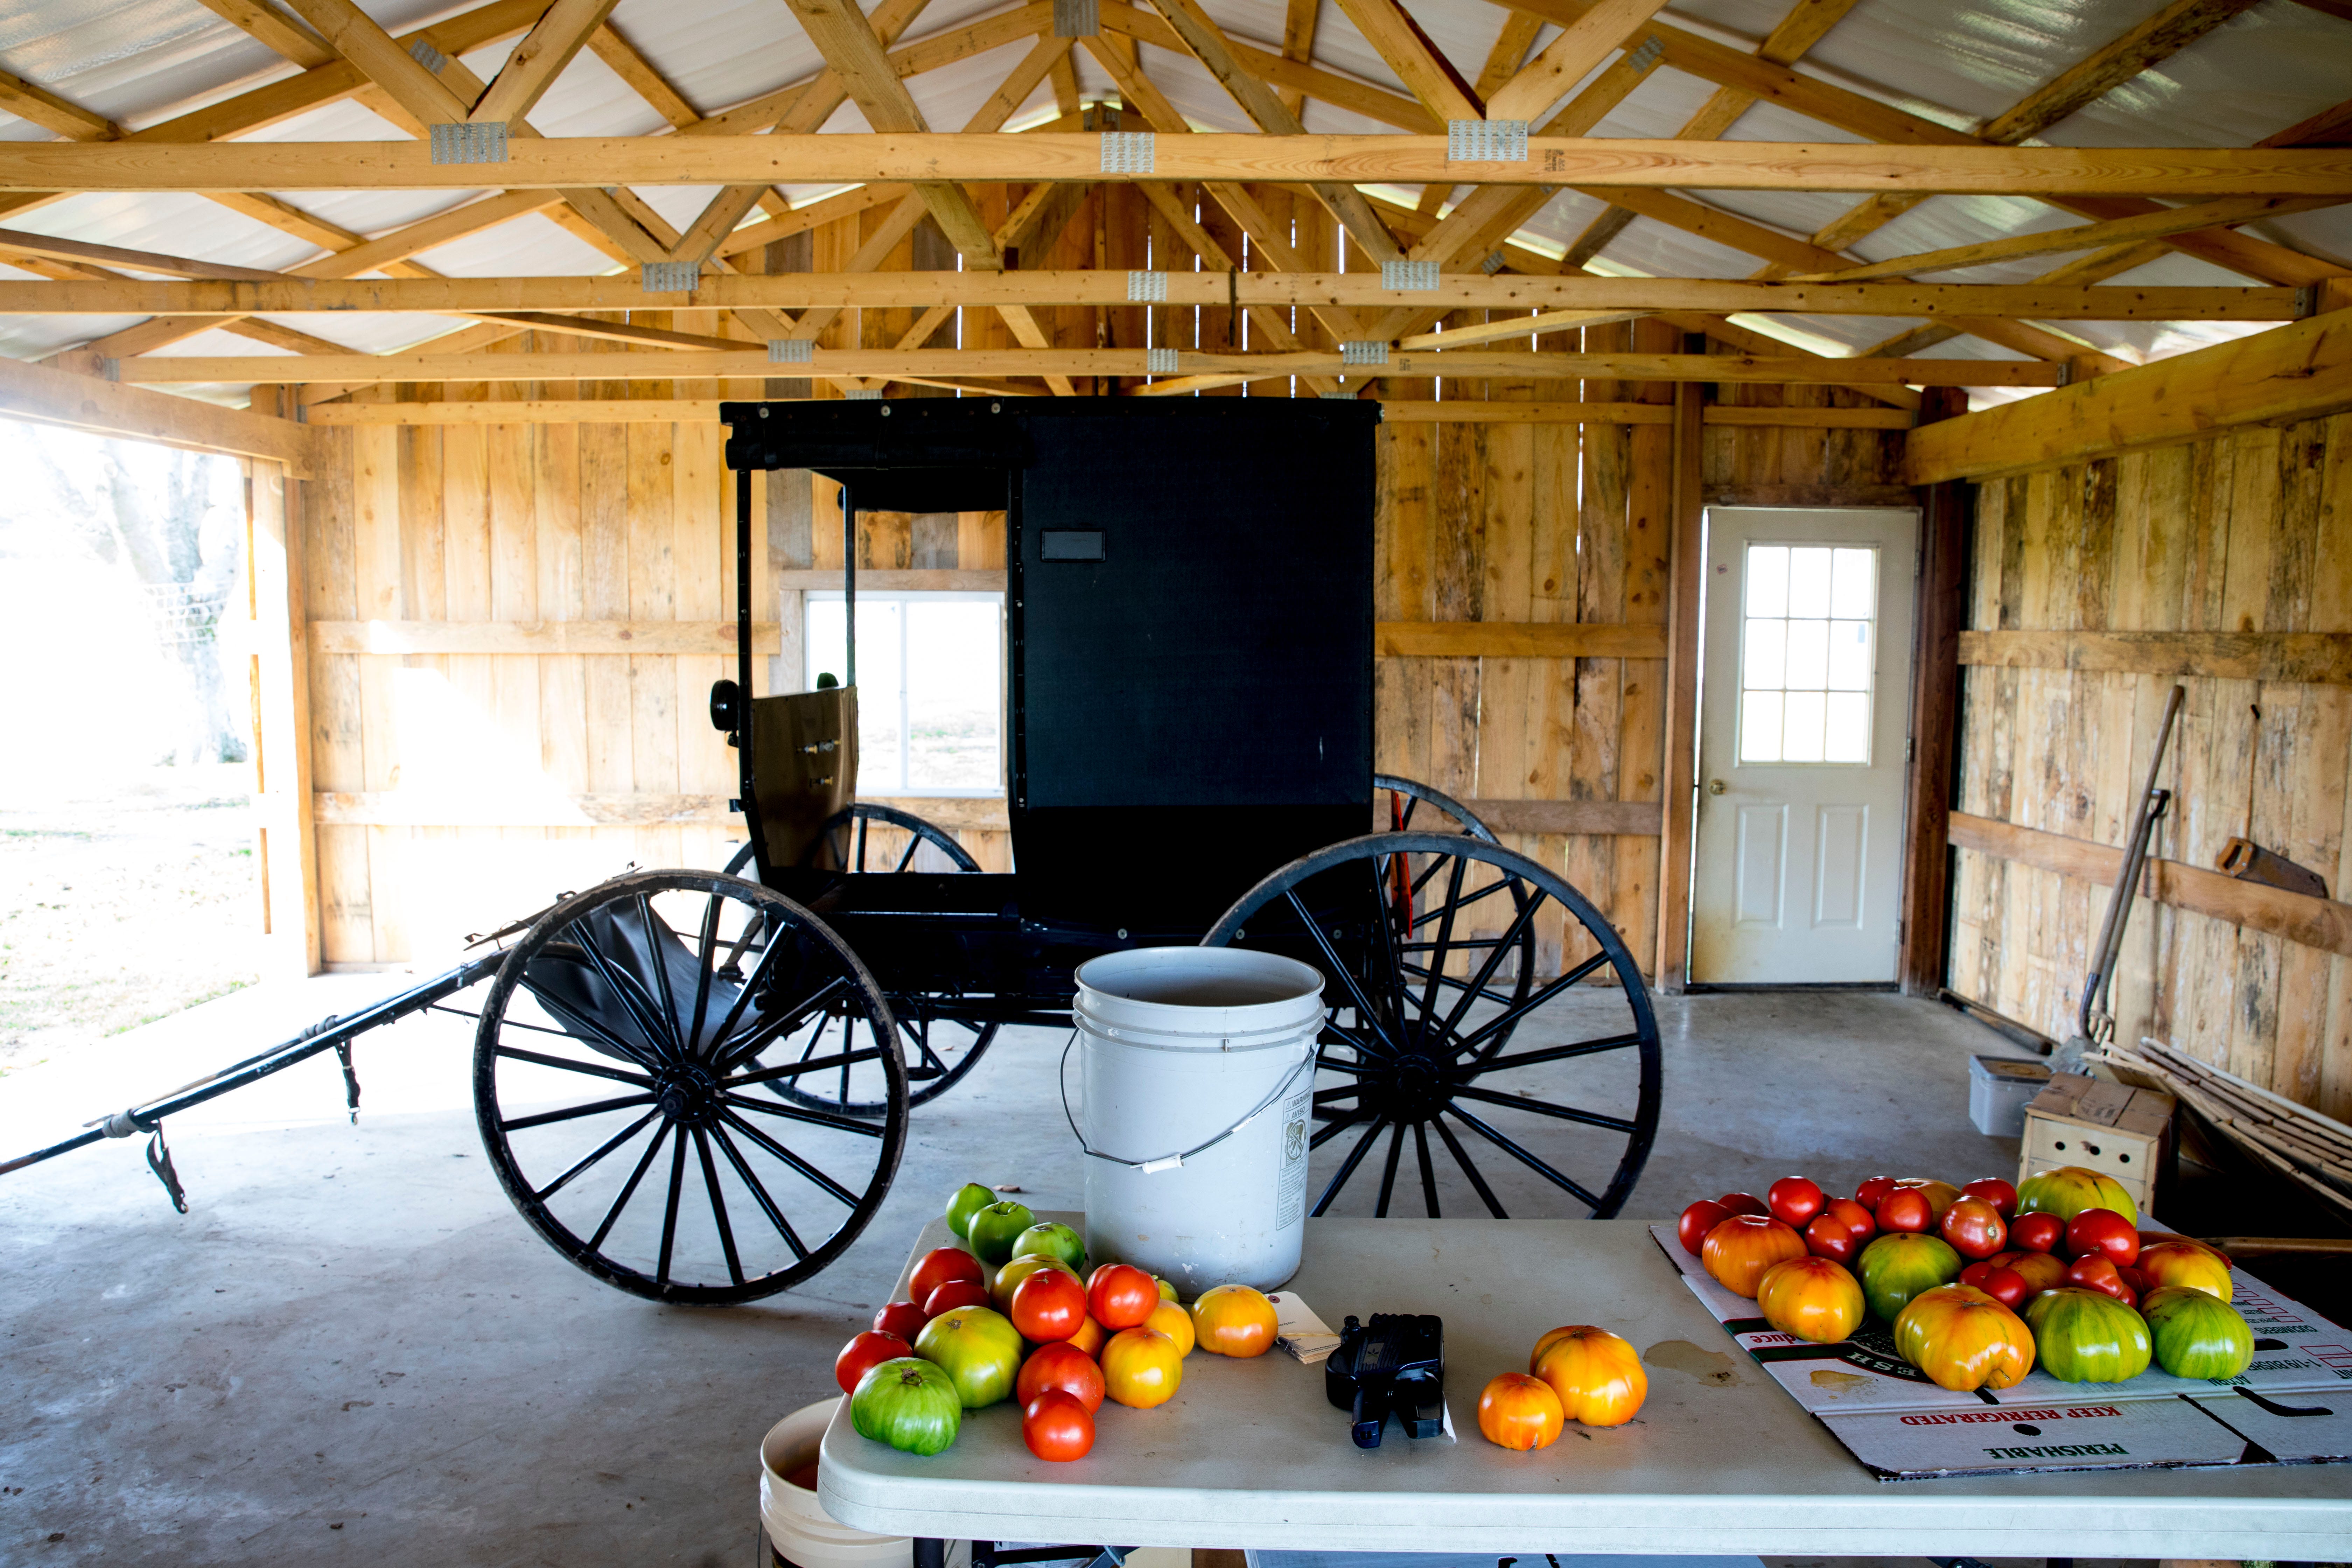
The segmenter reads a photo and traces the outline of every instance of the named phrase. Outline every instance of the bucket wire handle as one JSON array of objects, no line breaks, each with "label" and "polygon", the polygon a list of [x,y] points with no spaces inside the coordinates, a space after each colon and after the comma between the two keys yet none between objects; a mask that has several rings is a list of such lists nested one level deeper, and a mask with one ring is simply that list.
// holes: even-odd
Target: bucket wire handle
[{"label": "bucket wire handle", "polygon": [[1080,1032],[1073,1028],[1057,1067],[1057,1084],[1066,1118],[1085,1155],[1150,1174],[1181,1167],[1185,1161],[1202,1153],[1247,1127],[1286,1093],[1300,1074],[1314,1062],[1320,1047],[1318,1039],[1309,1039],[1305,1054],[1280,1083],[1259,1104],[1239,1120],[1208,1140],[1181,1152],[1145,1161],[1128,1160],[1092,1148],[1076,1124],[1066,1092],[1066,1067],[1068,1056]]}]

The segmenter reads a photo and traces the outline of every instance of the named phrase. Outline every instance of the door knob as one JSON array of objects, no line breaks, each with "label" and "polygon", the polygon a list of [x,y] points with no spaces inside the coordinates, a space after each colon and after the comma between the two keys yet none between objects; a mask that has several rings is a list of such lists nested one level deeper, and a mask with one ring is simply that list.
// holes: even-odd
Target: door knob
[{"label": "door knob", "polygon": [[1708,780],[1707,790],[1711,795],[1722,795],[1726,791],[1726,784],[1719,777]]}]

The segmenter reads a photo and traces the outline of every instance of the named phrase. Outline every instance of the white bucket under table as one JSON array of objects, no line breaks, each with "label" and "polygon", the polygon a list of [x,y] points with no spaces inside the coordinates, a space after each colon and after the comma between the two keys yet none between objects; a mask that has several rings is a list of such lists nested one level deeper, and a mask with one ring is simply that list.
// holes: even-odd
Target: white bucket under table
[{"label": "white bucket under table", "polygon": [[[807,1405],[781,1419],[766,1434],[761,1445],[760,1512],[773,1555],[795,1568],[912,1568],[912,1546],[909,1538],[874,1534],[837,1523],[824,1511],[813,1483],[822,1437],[843,1398],[835,1397]],[[947,1568],[963,1568],[969,1563],[969,1542],[950,1542]]]},{"label": "white bucket under table", "polygon": [[1086,1149],[1086,1242],[1095,1259],[1128,1262],[1174,1282],[1186,1300],[1219,1284],[1240,1283],[1267,1290],[1295,1274],[1301,1254],[1315,1045],[1324,1016],[1320,973],[1305,963],[1274,954],[1225,948],[1169,947],[1133,950],[1095,958],[1077,967],[1075,1010],[1084,1099],[1079,1135]]}]

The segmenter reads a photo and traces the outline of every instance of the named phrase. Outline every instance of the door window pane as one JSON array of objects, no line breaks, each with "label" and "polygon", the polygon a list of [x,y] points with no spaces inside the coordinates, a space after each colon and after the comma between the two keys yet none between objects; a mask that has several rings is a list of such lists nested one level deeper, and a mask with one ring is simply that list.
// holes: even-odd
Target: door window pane
[{"label": "door window pane", "polygon": [[1874,684],[1877,552],[1874,547],[1748,545],[1744,561],[1738,760],[1745,763],[1868,764]]},{"label": "door window pane", "polygon": [[[861,797],[929,794],[991,795],[1002,788],[1002,603],[997,595],[861,593],[856,599],[859,763],[856,791]],[[845,604],[838,595],[810,595],[806,602],[804,689],[814,689],[820,673],[846,681]]]}]

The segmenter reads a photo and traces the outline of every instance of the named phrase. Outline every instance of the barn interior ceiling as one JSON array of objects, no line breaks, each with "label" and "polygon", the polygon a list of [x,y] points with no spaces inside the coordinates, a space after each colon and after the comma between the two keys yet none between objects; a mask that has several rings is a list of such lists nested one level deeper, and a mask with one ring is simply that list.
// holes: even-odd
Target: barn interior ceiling
[{"label": "barn interior ceiling", "polygon": [[[1678,0],[1673,6],[1580,0],[1209,0],[1203,8],[1260,92],[1281,94],[1310,134],[1433,133],[1461,107],[1581,117],[1555,135],[1832,145],[1885,141],[1874,114],[2024,148],[2330,146],[2352,140],[2352,7],[2336,0]],[[1506,271],[1577,267],[1605,277],[1716,279],[1831,275],[1895,258],[1922,258],[1898,275],[1923,283],[2191,288],[2302,287],[2352,273],[2352,208],[2320,197],[2231,209],[2235,244],[2168,243],[2159,206],[1996,195],[1697,188],[1557,189],[1517,224]],[[611,237],[616,222],[682,245],[711,222],[716,186],[650,184],[599,194],[542,190],[27,191],[18,182],[0,205],[0,281],[190,277],[40,241],[110,247],[204,266],[212,277],[590,279],[647,261]],[[373,64],[344,0],[17,0],[0,18],[0,142],[148,141],[162,162],[171,142],[383,143],[419,134],[415,87]],[[468,105],[529,37],[583,39],[529,105],[528,127],[547,138],[873,130],[855,92],[820,93],[828,59],[803,18],[824,14],[814,3],[495,0],[486,6],[372,0],[363,13]],[[1173,112],[1198,131],[1256,132],[1243,93],[1215,77],[1154,7],[1093,0],[1101,32],[1058,51],[1053,3],[883,0],[869,16],[927,128],[1073,129],[1067,103],[1125,100],[1129,128]],[[2117,320],[1976,318],[1844,310],[1733,313],[1736,322],[1818,354],[2045,362],[2079,351],[2107,370],[2263,330],[2269,322],[2214,312]],[[348,308],[225,318],[0,312],[0,353],[26,359],[86,348],[114,360],[418,351],[480,341],[477,316]],[[820,200],[856,205],[855,183],[771,186],[713,241],[720,264]],[[1366,183],[1369,214],[1408,247],[1479,188]],[[1571,87],[1528,86],[1525,68],[1564,36],[1562,25],[1612,34]],[[1828,95],[1741,92],[1723,68],[1759,58]],[[2147,227],[2063,250],[2022,237],[2133,216]],[[242,384],[218,382],[177,389],[242,403]],[[1979,401],[2031,392],[1990,387]]]}]

